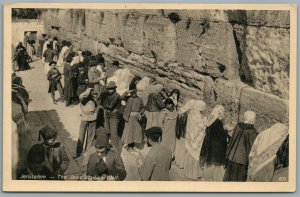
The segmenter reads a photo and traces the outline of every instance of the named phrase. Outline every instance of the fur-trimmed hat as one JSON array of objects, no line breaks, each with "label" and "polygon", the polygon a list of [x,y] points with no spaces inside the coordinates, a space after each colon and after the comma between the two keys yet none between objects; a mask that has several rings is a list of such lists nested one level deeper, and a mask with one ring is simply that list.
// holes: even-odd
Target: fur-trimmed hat
[{"label": "fur-trimmed hat", "polygon": [[40,128],[39,135],[38,141],[39,140],[40,142],[41,138],[42,137],[44,141],[48,141],[47,140],[56,138],[57,134],[57,131],[46,125],[47,126],[44,126],[41,130]]}]

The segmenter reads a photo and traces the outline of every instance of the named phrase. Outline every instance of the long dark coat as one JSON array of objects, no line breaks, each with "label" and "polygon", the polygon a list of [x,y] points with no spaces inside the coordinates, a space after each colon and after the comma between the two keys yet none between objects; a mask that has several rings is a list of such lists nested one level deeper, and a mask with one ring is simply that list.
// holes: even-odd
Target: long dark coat
[{"label": "long dark coat", "polygon": [[68,101],[73,97],[73,74],[71,66],[69,63],[64,63],[64,96],[67,102]]},{"label": "long dark coat", "polygon": [[200,160],[202,164],[206,163],[209,164],[220,165],[224,165],[226,160],[227,143],[228,135],[224,128],[223,129],[223,124],[221,120],[217,119],[206,129],[206,134],[204,140],[201,150],[200,156]]},{"label": "long dark coat", "polygon": [[104,174],[113,176],[118,178],[115,180],[121,181],[125,179],[126,175],[126,171],[123,162],[121,158],[117,153],[112,150],[108,150],[106,157],[106,162],[102,161],[104,160],[98,156],[97,152],[96,152],[91,155],[90,155],[87,167],[87,175],[92,176],[100,177]]}]

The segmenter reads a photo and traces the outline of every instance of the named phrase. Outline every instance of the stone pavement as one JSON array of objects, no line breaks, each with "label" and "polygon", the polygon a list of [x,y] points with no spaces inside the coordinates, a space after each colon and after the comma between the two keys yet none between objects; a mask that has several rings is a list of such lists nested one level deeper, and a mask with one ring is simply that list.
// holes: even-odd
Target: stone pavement
[{"label": "stone pavement", "polygon": [[[43,125],[47,125],[58,130],[58,139],[66,148],[67,153],[71,161],[68,169],[65,173],[69,179],[73,175],[79,175],[83,174],[85,170],[85,166],[83,166],[84,158],[81,157],[75,160],[72,157],[75,152],[77,139],[79,133],[80,117],[80,111],[79,106],[75,105],[67,108],[64,103],[53,104],[52,100],[48,91],[48,81],[44,72],[44,64],[38,59],[30,64],[32,69],[27,71],[21,71],[17,73],[23,80],[24,85],[29,92],[31,100],[32,100],[29,105],[29,111],[28,120],[31,139],[31,145],[38,143],[38,131]],[[181,170],[174,165],[172,165],[171,172],[171,180],[186,180]],[[60,97],[59,96],[57,91],[56,98]]]}]

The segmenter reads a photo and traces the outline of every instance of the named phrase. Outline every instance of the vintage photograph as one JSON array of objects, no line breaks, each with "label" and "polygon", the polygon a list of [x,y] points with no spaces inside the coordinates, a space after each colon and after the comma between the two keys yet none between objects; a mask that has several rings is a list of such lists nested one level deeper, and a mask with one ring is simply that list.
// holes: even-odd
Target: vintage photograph
[{"label": "vintage photograph", "polygon": [[[10,129],[5,131],[4,152],[9,151],[7,159],[11,165],[5,164],[8,175],[4,179],[29,186],[31,181],[42,184],[52,182],[62,186],[75,183],[112,184],[116,187],[123,182],[149,184],[153,181],[162,185],[171,183],[196,184],[225,184],[229,182],[258,184],[269,182],[295,188],[295,159],[296,113],[290,107],[296,104],[295,96],[296,86],[296,47],[292,48],[291,43],[296,42],[295,30],[291,30],[297,10],[291,5],[276,6],[273,10],[270,4],[253,9],[241,6],[237,8],[214,8],[163,6],[122,6],[102,7],[100,3],[93,6],[59,6],[6,4],[5,22],[8,24],[5,37],[5,76],[4,87],[9,103],[4,98],[4,105],[10,113],[3,115]],[[231,185],[227,190],[234,191]]]}]

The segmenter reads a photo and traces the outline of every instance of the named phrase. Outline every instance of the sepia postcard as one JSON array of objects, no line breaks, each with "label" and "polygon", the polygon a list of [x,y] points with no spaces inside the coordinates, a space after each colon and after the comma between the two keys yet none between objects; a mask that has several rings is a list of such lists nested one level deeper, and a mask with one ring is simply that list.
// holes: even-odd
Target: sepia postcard
[{"label": "sepia postcard", "polygon": [[3,140],[3,190],[18,192],[232,192],[294,192],[296,188],[296,78],[297,5],[279,4],[138,4],[39,3],[18,3],[4,5],[4,45]]}]

